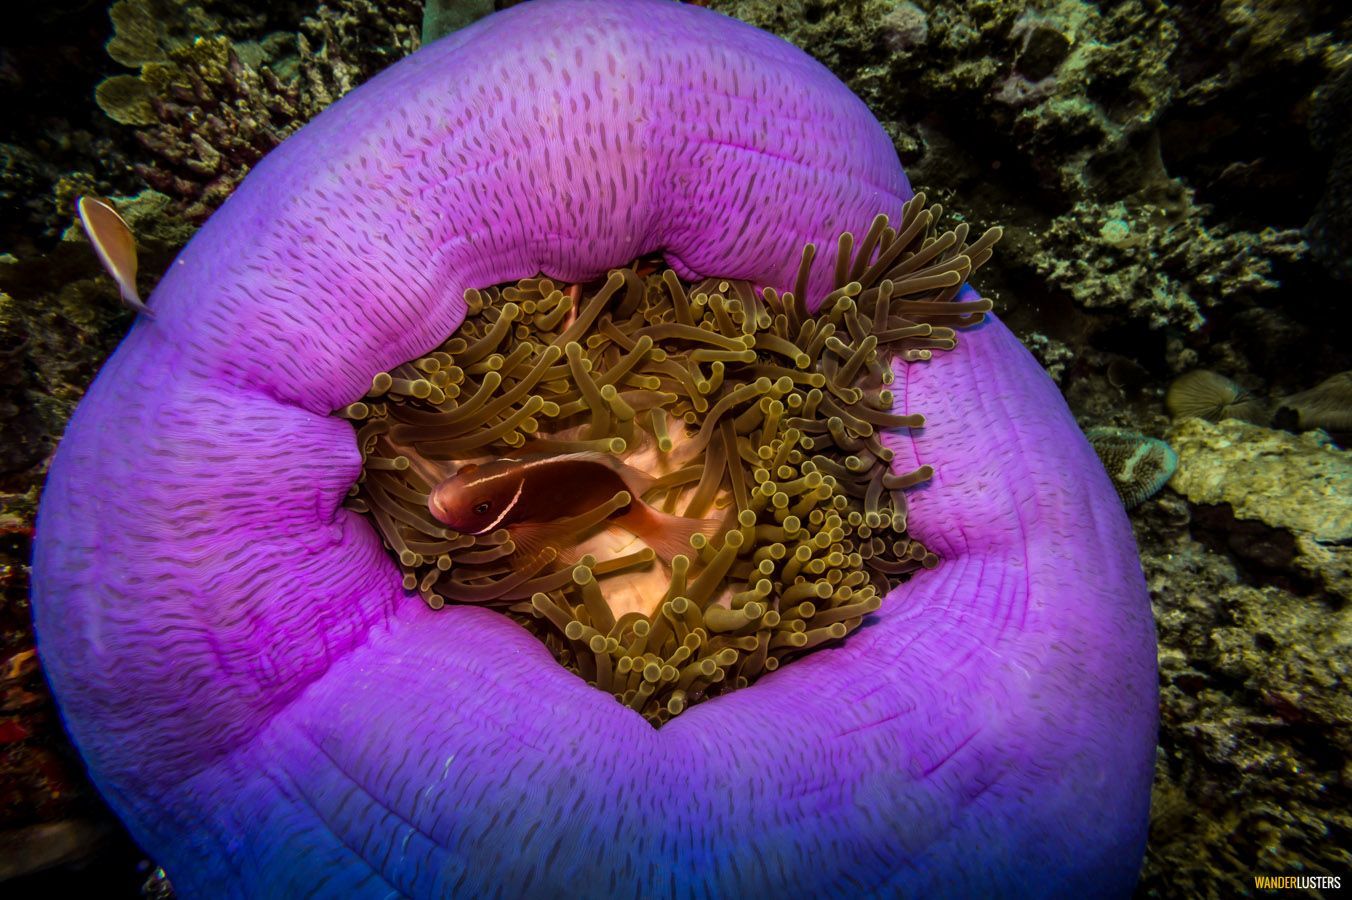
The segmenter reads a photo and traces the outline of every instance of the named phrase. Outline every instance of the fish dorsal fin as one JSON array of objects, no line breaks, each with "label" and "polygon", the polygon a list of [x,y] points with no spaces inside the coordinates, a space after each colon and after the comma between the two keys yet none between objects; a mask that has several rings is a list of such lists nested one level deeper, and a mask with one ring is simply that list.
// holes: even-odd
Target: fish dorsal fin
[{"label": "fish dorsal fin", "polygon": [[468,477],[478,470],[479,464],[471,463],[460,467],[455,473],[455,477],[463,476]]},{"label": "fish dorsal fin", "polygon": [[130,228],[111,204],[95,196],[87,195],[77,199],[77,212],[82,226],[104,268],[118,285],[123,301],[136,312],[154,317],[139,296],[136,286],[138,263],[136,243]]},{"label": "fish dorsal fin", "polygon": [[618,460],[612,455],[598,451],[587,450],[585,451],[577,451],[550,456],[550,460],[565,461],[572,461],[595,462],[615,467],[619,464]]},{"label": "fish dorsal fin", "polygon": [[532,449],[531,443],[526,443],[503,458],[503,461],[519,463],[524,462],[557,461],[588,461],[610,463],[616,462],[616,458],[609,454],[592,450],[563,452],[543,452],[537,449]]}]

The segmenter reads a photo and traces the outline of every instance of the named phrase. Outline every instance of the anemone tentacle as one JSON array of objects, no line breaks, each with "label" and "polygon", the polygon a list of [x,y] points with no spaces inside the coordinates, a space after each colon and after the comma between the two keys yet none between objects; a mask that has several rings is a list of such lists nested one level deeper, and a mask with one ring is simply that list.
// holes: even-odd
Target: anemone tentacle
[{"label": "anemone tentacle", "polygon": [[[790,289],[801,247],[899,211],[911,192],[888,138],[860,101],[822,66],[785,42],[705,10],[652,0],[537,0],[500,13],[419,52],[346,97],[266,158],[180,255],[149,301],[156,319],[138,323],[88,392],[54,461],[40,515],[33,586],[41,656],[66,720],[100,790],[186,895],[580,894],[970,892],[1129,892],[1143,848],[1154,733],[1154,646],[1143,582],[1121,505],[1050,381],[995,319],[967,334],[955,352],[902,370],[897,412],[924,412],[931,424],[896,443],[898,473],[933,464],[935,478],[914,492],[912,522],[946,561],[901,588],[854,638],[686,713],[660,731],[556,665],[545,648],[504,617],[468,607],[434,611],[408,592],[369,524],[340,505],[361,464],[350,425],[327,414],[362,398],[375,374],[437,346],[465,315],[464,291],[540,273],[571,283],[660,249],[682,277],[719,276]],[[808,294],[819,299],[832,272],[818,265]]]}]

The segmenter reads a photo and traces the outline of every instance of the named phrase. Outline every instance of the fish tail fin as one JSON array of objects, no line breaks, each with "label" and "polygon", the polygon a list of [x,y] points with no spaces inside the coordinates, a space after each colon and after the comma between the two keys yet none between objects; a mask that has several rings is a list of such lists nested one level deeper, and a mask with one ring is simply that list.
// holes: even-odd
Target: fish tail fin
[{"label": "fish tail fin", "polygon": [[690,538],[699,533],[711,539],[724,527],[721,519],[690,518],[661,512],[640,501],[632,506],[630,512],[614,521],[641,538],[668,566],[676,555],[684,555],[692,559],[695,553],[690,544]]},{"label": "fish tail fin", "polygon": [[134,283],[124,283],[119,280],[120,297],[126,306],[141,315],[153,319],[155,314],[142,300]]}]

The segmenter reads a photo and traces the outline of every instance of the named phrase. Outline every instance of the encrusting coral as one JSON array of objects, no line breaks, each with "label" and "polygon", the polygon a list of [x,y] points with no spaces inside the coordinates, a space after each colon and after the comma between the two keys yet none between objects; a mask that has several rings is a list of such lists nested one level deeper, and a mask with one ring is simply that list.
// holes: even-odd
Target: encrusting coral
[{"label": "encrusting coral", "polygon": [[[895,230],[879,215],[859,243],[847,232],[836,247],[834,288],[813,317],[802,303],[816,248],[806,248],[793,292],[757,294],[748,283],[715,279],[684,286],[673,272],[647,260],[614,272],[580,305],[546,277],[467,294],[468,316],[459,332],[432,353],[376,377],[368,397],[339,411],[356,422],[366,467],[349,504],[369,514],[406,574],[404,584],[436,609],[449,602],[497,605],[540,636],[561,663],[659,725],[698,700],[747,684],[794,656],[851,632],[907,574],[939,559],[907,534],[903,490],[932,476],[930,466],[894,475],[881,431],[923,425],[923,417],[891,414],[891,356],[910,364],[955,345],[956,329],[980,323],[991,302],[954,299],[970,273],[989,259],[998,228],[967,244],[968,225],[936,233],[941,206],[926,207],[923,193],[909,201]],[[686,554],[675,557],[665,590],[644,608],[617,615],[605,591],[615,575],[655,565],[652,549],[560,567],[553,549],[522,559],[507,528],[480,535],[457,534],[429,516],[428,498],[446,461],[469,462],[515,454],[591,451],[625,456],[653,449],[664,470],[644,499],[694,518],[722,509],[723,526],[712,540],[696,534]],[[581,540],[638,498],[622,492],[569,521]]]}]

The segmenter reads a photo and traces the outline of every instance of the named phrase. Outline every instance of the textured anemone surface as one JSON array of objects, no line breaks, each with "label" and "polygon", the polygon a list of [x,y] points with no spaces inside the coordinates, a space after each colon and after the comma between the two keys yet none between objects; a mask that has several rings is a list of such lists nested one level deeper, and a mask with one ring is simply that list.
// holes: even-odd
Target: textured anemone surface
[{"label": "textured anemone surface", "polygon": [[[1132,536],[1112,487],[1049,379],[996,319],[968,332],[955,352],[896,370],[896,413],[925,412],[926,428],[890,436],[896,472],[933,465],[934,479],[910,494],[910,530],[943,561],[904,586],[849,640],[691,710],[659,730],[565,670],[521,627],[491,611],[461,607],[434,611],[408,591],[370,525],[340,504],[361,468],[351,425],[327,414],[362,397],[374,375],[436,347],[464,317],[463,291],[542,273],[559,281],[582,281],[656,250],[686,279],[715,276],[786,288],[802,246],[899,211],[911,192],[888,139],[863,105],[826,70],[784,42],[704,10],[660,2],[537,0],[491,17],[416,54],[342,100],[263,160],[179,257],[149,300],[157,318],[139,322],[87,394],[58,452],[40,511],[33,599],[44,666],[96,785],[187,895],[643,894],[902,891],[1129,892],[1143,852],[1155,729],[1155,639]],[[820,299],[831,273],[821,268],[808,294]]]}]

